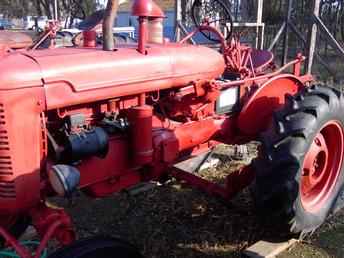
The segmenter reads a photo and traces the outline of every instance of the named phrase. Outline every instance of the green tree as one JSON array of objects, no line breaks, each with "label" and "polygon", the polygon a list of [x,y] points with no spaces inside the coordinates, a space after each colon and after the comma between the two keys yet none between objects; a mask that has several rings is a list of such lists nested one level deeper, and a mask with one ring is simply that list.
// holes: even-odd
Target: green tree
[{"label": "green tree", "polygon": [[[36,15],[40,16],[44,15],[51,19],[53,18],[54,10],[54,0],[0,0],[0,13],[8,17],[15,17],[19,18],[28,15]],[[65,18],[67,15],[73,19],[78,18],[83,18],[89,15],[96,10],[97,6],[97,0],[57,0],[59,16]]]}]

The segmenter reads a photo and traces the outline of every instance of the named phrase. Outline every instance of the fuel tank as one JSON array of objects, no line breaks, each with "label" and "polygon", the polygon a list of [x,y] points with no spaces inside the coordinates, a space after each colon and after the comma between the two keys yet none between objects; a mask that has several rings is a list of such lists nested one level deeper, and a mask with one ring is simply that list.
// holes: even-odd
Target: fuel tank
[{"label": "fuel tank", "polygon": [[0,89],[16,88],[20,87],[37,86],[42,83],[45,90],[47,108],[50,109],[128,95],[187,85],[192,81],[217,78],[223,73],[225,66],[222,55],[216,51],[209,48],[184,44],[168,43],[147,46],[147,55],[140,54],[136,49],[137,45],[119,47],[114,51],[104,51],[99,48],[64,48],[47,50],[31,51],[15,54],[13,56],[0,58],[0,81]]}]

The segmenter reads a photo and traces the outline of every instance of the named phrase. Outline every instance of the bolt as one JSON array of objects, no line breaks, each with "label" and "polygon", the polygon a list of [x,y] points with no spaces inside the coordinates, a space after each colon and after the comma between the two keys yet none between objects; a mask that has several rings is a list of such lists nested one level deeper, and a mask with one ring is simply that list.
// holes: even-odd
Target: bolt
[{"label": "bolt", "polygon": [[308,176],[309,174],[309,169],[308,168],[304,168],[302,172],[302,176]]},{"label": "bolt", "polygon": [[314,164],[310,171],[311,174],[313,175],[315,173],[316,169],[316,165]]},{"label": "bolt", "polygon": [[314,138],[316,139],[314,140],[317,145],[320,146],[321,146],[321,142],[320,141],[318,138]]}]

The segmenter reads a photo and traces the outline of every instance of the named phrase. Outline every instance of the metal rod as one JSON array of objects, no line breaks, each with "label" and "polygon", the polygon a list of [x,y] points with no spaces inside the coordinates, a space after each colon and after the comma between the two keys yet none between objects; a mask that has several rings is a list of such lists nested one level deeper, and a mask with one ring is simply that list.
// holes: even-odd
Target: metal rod
[{"label": "metal rod", "polygon": [[270,51],[272,51],[275,46],[278,42],[281,36],[284,31],[286,26],[286,22],[284,22],[277,33],[275,37],[270,45],[268,49]]},{"label": "metal rod", "polygon": [[139,106],[143,106],[146,105],[146,95],[147,94],[143,93],[139,95]]},{"label": "metal rod", "polygon": [[[177,25],[178,27],[179,25],[179,28],[184,35],[187,35],[189,33],[185,27],[180,20],[179,22],[178,20]],[[195,40],[192,38],[190,38],[189,41],[194,45],[196,44]]]},{"label": "metal rod", "polygon": [[57,22],[58,18],[58,7],[57,0],[54,0],[54,16],[55,16],[54,18]]},{"label": "metal rod", "polygon": [[[311,31],[309,43],[309,47],[308,56],[309,56],[307,64],[307,73],[310,74],[312,73],[312,70],[314,59],[317,37],[317,24],[314,22],[313,22]],[[319,17],[320,9],[320,4],[321,0],[314,0],[314,4],[313,13],[314,16]]]},{"label": "metal rod", "polygon": [[211,32],[217,36],[219,41],[220,41],[221,46],[221,50],[224,50],[226,46],[226,42],[222,33],[215,28],[211,26],[207,25],[202,25],[198,27],[191,32],[181,40],[180,39],[179,43],[182,44],[186,42],[192,38],[193,36],[199,32],[203,31],[207,31]]},{"label": "metal rod", "polygon": [[48,31],[35,43],[27,48],[27,50],[34,50],[38,48],[51,34],[52,36],[52,31],[50,30]]},{"label": "metal rod", "polygon": [[138,18],[139,24],[139,30],[138,47],[138,51],[142,54],[146,54],[145,43],[146,45],[147,31],[147,18],[145,17],[140,17]]},{"label": "metal rod", "polygon": [[[280,74],[290,67],[298,63],[300,63],[304,61],[306,57],[302,56],[300,58],[293,60],[271,73],[269,73],[255,77],[244,79],[236,81],[231,81],[222,83],[221,86],[222,89],[228,88],[240,85],[253,81],[257,81],[271,78],[276,76]],[[308,78],[311,77],[310,75],[306,77]]]},{"label": "metal rod", "polygon": [[[307,41],[303,35],[293,23],[290,23],[289,25],[291,30],[292,30],[299,39],[303,42],[304,46],[308,45],[307,44]],[[336,75],[335,73],[326,62],[322,58],[318,53],[318,52],[314,51],[316,52],[314,53],[316,58],[319,62],[321,64],[325,67],[325,68],[330,74],[335,76]]]},{"label": "metal rod", "polygon": [[[262,44],[262,43],[264,40],[262,35],[263,35],[264,28],[262,28],[259,26],[257,26],[256,29],[256,48],[258,49]],[[263,1],[265,0],[258,0],[257,17],[257,24],[262,24],[263,10]],[[260,30],[262,30],[262,34],[261,35]]]},{"label": "metal rod", "polygon": [[20,257],[25,258],[32,258],[32,257],[26,248],[21,245],[20,244],[17,239],[16,239],[8,232],[2,227],[0,225],[0,236],[13,248]]},{"label": "metal rod", "polygon": [[342,47],[334,37],[323,22],[320,18],[314,15],[313,17],[315,21],[321,30],[324,34],[330,45],[343,57],[344,57],[344,50]]},{"label": "metal rod", "polygon": [[35,254],[34,258],[38,258],[41,257],[41,254],[46,247],[48,243],[48,242],[51,238],[57,229],[58,227],[63,226],[63,222],[61,220],[57,220],[52,224],[50,225],[45,234],[40,244],[35,253]]},{"label": "metal rod", "polygon": [[282,61],[282,65],[286,64],[288,59],[289,45],[289,23],[290,23],[293,6],[293,0],[288,0],[288,9],[285,24],[286,22],[286,25],[284,33],[283,52]]},{"label": "metal rod", "polygon": [[261,50],[264,49],[264,45],[265,41],[264,43],[265,35],[265,23],[263,23],[261,27],[261,35],[260,48]]},{"label": "metal rod", "polygon": [[181,0],[176,0],[175,3],[175,40],[176,42],[180,41],[181,37],[181,29],[179,25],[180,24],[182,23],[182,7]]}]

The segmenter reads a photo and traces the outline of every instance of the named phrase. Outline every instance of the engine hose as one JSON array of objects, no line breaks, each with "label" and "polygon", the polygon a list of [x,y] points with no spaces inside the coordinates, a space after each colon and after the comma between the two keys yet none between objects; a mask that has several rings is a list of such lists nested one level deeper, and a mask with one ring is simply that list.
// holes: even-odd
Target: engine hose
[{"label": "engine hose", "polygon": [[[9,248],[9,249],[0,250],[0,258],[20,258],[20,256],[13,250]],[[29,249],[30,251],[30,247],[37,246],[37,248],[40,244],[40,242],[36,241],[23,241],[19,243],[21,244],[21,245]],[[42,253],[40,257],[41,258],[47,258],[48,252],[47,247]]]}]

